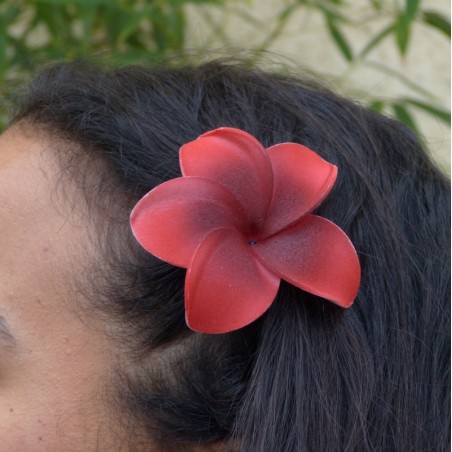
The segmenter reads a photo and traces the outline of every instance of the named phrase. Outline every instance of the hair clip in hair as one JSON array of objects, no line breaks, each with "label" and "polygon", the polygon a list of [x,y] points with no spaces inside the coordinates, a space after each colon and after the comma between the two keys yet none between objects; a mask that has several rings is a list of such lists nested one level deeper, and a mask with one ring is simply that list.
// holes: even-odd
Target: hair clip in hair
[{"label": "hair clip in hair", "polygon": [[269,308],[275,298],[282,279],[301,289],[324,298],[342,307],[349,307],[356,296],[360,281],[360,265],[355,249],[347,236],[338,226],[326,219],[310,213],[321,203],[331,190],[337,177],[337,167],[327,162],[307,147],[293,143],[277,144],[266,149],[250,134],[234,128],[220,128],[204,134],[180,148],[180,164],[183,176],[163,183],[146,194],[137,204],[131,213],[131,226],[136,239],[148,252],[169,263],[188,269],[185,284],[186,322],[193,330],[206,333],[225,333],[241,328],[257,319]]}]

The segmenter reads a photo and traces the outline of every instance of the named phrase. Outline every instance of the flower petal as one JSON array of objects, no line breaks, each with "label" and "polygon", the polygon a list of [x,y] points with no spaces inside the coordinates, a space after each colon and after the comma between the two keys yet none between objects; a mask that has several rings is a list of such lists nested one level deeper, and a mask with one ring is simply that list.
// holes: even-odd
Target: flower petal
[{"label": "flower petal", "polygon": [[175,265],[187,268],[190,264],[198,246],[204,238],[210,231],[219,227],[244,227],[244,213],[242,207],[235,197],[220,185],[209,180],[193,177],[171,179],[153,189],[140,200],[132,211],[130,219],[132,230],[139,243],[149,252],[165,261]]},{"label": "flower petal", "polygon": [[220,128],[201,135],[198,139],[181,146],[180,154],[180,163],[183,176],[196,176],[216,181],[233,193],[241,203],[248,215],[251,222],[259,229],[265,218],[272,195],[272,172],[271,165],[262,145],[251,135],[243,131],[232,128]]},{"label": "flower petal", "polygon": [[327,299],[343,307],[349,307],[353,302],[358,290],[360,281],[360,265],[355,249],[347,236],[338,226],[326,219],[310,214],[295,225],[268,239],[254,245],[253,250],[265,266],[286,281],[306,291]]},{"label": "flower petal", "polygon": [[269,271],[258,261],[250,250],[251,246],[238,231],[229,227],[212,231],[203,241],[196,253],[191,266],[187,274],[185,290],[186,318],[188,326],[196,331],[206,333],[226,333],[245,326],[260,317],[271,305],[277,293],[281,279]]},{"label": "flower petal", "polygon": [[272,201],[261,237],[267,237],[296,222],[319,205],[332,189],[337,176],[337,167],[329,163],[307,147],[294,143],[281,143],[267,149],[267,154],[272,164],[274,181]]}]

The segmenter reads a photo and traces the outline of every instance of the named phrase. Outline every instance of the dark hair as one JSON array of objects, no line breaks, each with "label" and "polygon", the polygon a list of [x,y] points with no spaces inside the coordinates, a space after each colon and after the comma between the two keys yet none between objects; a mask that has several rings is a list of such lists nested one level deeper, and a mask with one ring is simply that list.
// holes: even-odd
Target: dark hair
[{"label": "dark hair", "polygon": [[[136,438],[151,438],[163,447],[184,450],[214,442],[243,451],[440,451],[449,449],[449,302],[449,182],[435,167],[412,132],[403,125],[342,98],[311,81],[244,68],[238,63],[216,61],[194,67],[128,67],[104,70],[90,63],[61,64],[46,69],[33,80],[14,121],[34,125],[78,147],[80,155],[104,162],[105,172],[98,175],[97,192],[105,199],[117,194],[121,201],[107,204],[110,210],[94,217],[107,228],[99,228],[103,260],[92,283],[94,304],[118,323],[126,358],[115,375],[120,417]],[[183,293],[184,270],[166,264],[144,252],[133,240],[128,225],[129,212],[139,198],[159,183],[179,175],[178,152],[181,145],[212,129],[222,126],[236,127],[251,133],[266,146],[291,140],[306,145],[340,168],[334,190],[316,211],[340,226],[350,237],[357,250],[362,268],[362,282],[355,304],[347,311],[283,282],[272,308],[260,319],[239,331],[222,335],[202,335],[188,330],[184,320]],[[95,196],[87,190],[87,199]]]}]

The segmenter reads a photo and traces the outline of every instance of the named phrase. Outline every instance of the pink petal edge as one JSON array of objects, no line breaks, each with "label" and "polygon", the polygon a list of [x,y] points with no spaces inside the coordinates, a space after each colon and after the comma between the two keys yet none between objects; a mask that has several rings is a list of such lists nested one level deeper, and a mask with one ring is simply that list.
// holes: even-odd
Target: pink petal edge
[{"label": "pink petal edge", "polygon": [[241,234],[231,227],[213,230],[203,241],[196,252],[186,277],[185,294],[186,316],[187,325],[192,329],[199,332],[212,334],[225,333],[244,327],[260,317],[270,306],[276,296],[279,287],[280,279],[263,266],[255,257],[251,251],[250,246]]},{"label": "pink petal edge", "polygon": [[343,307],[350,307],[357,294],[360,283],[360,266],[357,254],[347,235],[335,224],[324,218],[310,214],[304,218],[298,223],[266,240],[259,242],[253,246],[253,250],[260,261],[270,270],[293,285],[313,294],[324,298]]}]

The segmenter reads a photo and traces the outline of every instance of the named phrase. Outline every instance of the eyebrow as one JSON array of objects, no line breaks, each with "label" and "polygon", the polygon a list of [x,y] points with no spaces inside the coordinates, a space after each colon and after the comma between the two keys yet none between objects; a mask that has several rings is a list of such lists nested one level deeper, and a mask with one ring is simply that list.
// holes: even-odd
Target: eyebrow
[{"label": "eyebrow", "polygon": [[15,338],[11,332],[7,322],[5,318],[2,316],[0,316],[0,342],[9,347],[14,347],[16,346],[16,342]]}]

